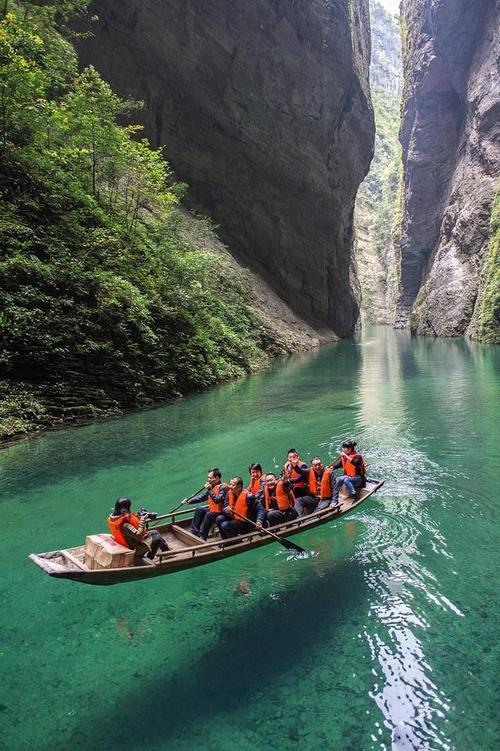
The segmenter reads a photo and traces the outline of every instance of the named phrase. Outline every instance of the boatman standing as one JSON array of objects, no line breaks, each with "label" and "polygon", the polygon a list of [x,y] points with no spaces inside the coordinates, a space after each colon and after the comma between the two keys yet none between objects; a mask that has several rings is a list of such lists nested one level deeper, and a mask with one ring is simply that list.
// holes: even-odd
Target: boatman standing
[{"label": "boatman standing", "polygon": [[334,486],[331,505],[337,505],[339,498],[339,493],[342,486],[345,485],[352,499],[356,501],[356,491],[366,485],[366,469],[363,455],[356,451],[356,442],[350,439],[342,442],[342,450],[339,459],[333,462],[331,466],[333,470],[342,468],[343,474],[337,478]]}]

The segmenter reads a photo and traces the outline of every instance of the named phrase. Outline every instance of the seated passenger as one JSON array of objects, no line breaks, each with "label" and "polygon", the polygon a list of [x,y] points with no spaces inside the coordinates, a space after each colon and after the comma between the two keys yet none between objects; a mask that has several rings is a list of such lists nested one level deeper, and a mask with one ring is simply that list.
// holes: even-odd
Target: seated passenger
[{"label": "seated passenger", "polygon": [[208,503],[208,505],[197,508],[194,514],[191,526],[191,532],[195,535],[206,541],[217,516],[221,513],[227,497],[227,486],[221,481],[221,472],[218,468],[214,468],[208,471],[207,481],[202,492],[190,499],[184,499],[181,503],[186,504]]},{"label": "seated passenger", "polygon": [[259,463],[252,463],[248,468],[250,476],[250,482],[247,488],[249,492],[255,495],[262,495],[264,480],[262,468]]},{"label": "seated passenger", "polygon": [[364,460],[362,455],[356,451],[356,442],[353,440],[347,440],[342,443],[342,451],[338,460],[332,464],[332,469],[336,469],[342,467],[344,474],[337,478],[333,490],[331,506],[337,505],[339,498],[339,494],[341,487],[345,484],[352,499],[357,500],[356,491],[360,488],[365,487],[366,483],[366,469]]},{"label": "seated passenger", "polygon": [[227,493],[227,501],[222,514],[217,517],[216,521],[223,539],[227,539],[253,530],[255,526],[244,519],[247,519],[255,523],[258,529],[261,529],[265,520],[265,512],[257,497],[249,492],[248,490],[243,488],[243,479],[238,476],[232,478],[229,484],[229,489]]},{"label": "seated passenger", "polygon": [[296,448],[291,448],[287,454],[287,460],[284,466],[282,475],[290,481],[295,498],[302,496],[307,495],[307,477],[308,473],[307,464],[300,459]]},{"label": "seated passenger", "polygon": [[308,485],[309,495],[317,499],[316,510],[321,510],[329,506],[333,495],[334,479],[334,475],[333,470],[329,467],[325,468],[319,457],[314,457],[311,462],[311,467],[308,473]]},{"label": "seated passenger", "polygon": [[[134,550],[133,566],[143,566],[154,558],[158,550],[164,551],[169,550],[169,546],[163,539],[158,530],[147,530],[148,515],[139,516],[131,512],[131,500],[126,497],[119,497],[116,502],[113,512],[108,518],[108,526],[115,540],[122,545]],[[148,559],[144,561],[144,555]]]},{"label": "seated passenger", "polygon": [[295,499],[288,480],[283,479],[277,480],[275,473],[267,473],[265,480],[263,497],[266,514],[266,519],[268,526],[273,526],[297,518],[298,512],[294,507]]}]

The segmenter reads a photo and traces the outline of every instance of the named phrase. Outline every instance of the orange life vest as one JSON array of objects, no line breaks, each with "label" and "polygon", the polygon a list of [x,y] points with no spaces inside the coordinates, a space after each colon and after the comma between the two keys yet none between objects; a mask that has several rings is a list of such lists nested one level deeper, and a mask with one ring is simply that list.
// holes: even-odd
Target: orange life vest
[{"label": "orange life vest", "polygon": [[[302,478],[302,474],[288,462],[284,465],[284,470],[289,476],[291,481],[297,478],[301,478],[299,482],[293,482],[293,489],[300,489],[305,488],[305,482]],[[301,462],[298,463],[301,464]]]},{"label": "orange life vest", "polygon": [[332,496],[332,492],[331,483],[330,479],[333,471],[331,468],[326,468],[324,472],[321,480],[320,493],[320,498],[323,500],[330,499]]},{"label": "orange life vest", "polygon": [[319,498],[322,481],[322,478],[325,470],[323,468],[319,477],[312,466],[308,472],[308,487],[310,494]]},{"label": "orange life vest", "polygon": [[[276,485],[275,494],[277,504],[279,511],[285,511],[294,507],[294,498],[293,493],[289,490],[285,490],[283,481],[279,480]],[[266,511],[271,509],[271,495],[266,484],[264,490],[264,503]]]},{"label": "orange life vest", "polygon": [[122,527],[124,523],[129,523],[137,529],[140,524],[140,518],[135,514],[131,513],[131,514],[117,517],[109,516],[108,519],[108,526],[112,535],[117,542],[125,547],[129,547],[129,546],[123,534]]},{"label": "orange life vest", "polygon": [[331,491],[330,478],[332,470],[324,467],[319,478],[312,467],[309,469],[308,484],[309,490],[312,495],[318,498],[325,499],[331,498],[332,493]]},{"label": "orange life vest", "polygon": [[248,508],[247,497],[249,493],[248,489],[243,489],[236,499],[235,495],[232,490],[228,491],[229,506],[233,511],[235,515],[235,520],[242,521],[241,517],[245,517],[248,518]]},{"label": "orange life vest", "polygon": [[[209,494],[208,499],[208,507],[210,512],[217,512],[222,513],[223,502],[222,501],[218,503],[213,500]],[[221,490],[225,485],[221,483],[215,486],[211,489],[214,495],[218,496]]]},{"label": "orange life vest", "polygon": [[346,476],[353,477],[367,474],[366,473],[366,469],[364,461],[362,455],[356,452],[352,452],[354,453],[348,455],[351,460],[359,456],[361,458],[361,462],[358,469],[351,461],[350,462],[342,452],[341,457],[343,472]]},{"label": "orange life vest", "polygon": [[253,494],[257,494],[261,489],[262,481],[263,483],[262,476],[262,475],[259,477],[251,480],[248,486],[248,491]]}]

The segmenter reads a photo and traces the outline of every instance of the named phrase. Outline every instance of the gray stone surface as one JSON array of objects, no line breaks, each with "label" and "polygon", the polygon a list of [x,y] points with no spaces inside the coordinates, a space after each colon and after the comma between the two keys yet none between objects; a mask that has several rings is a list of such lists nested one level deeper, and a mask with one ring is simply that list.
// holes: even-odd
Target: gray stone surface
[{"label": "gray stone surface", "polygon": [[475,309],[482,268],[489,241],[491,207],[497,185],[500,161],[500,81],[499,70],[500,48],[500,1],[493,0],[405,0],[403,7],[406,21],[405,86],[401,139],[403,147],[405,178],[405,208],[401,246],[401,296],[399,302],[399,319],[402,324],[410,322],[414,331],[447,336],[473,333]]},{"label": "gray stone surface", "polygon": [[94,28],[94,37],[78,42],[83,64],[93,63],[119,94],[144,100],[144,128],[154,145],[163,145],[177,176],[189,183],[192,199],[219,224],[221,236],[238,259],[262,275],[296,312],[315,325],[326,325],[342,336],[351,334],[359,311],[349,283],[353,207],[357,189],[367,170],[373,146],[373,121],[368,92],[369,31],[367,0],[113,0],[96,0],[90,9],[100,17]]}]

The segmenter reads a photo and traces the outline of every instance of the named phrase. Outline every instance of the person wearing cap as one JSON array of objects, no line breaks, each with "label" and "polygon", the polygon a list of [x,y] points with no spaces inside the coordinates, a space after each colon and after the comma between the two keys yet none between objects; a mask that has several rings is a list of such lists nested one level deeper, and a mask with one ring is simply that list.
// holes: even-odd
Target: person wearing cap
[{"label": "person wearing cap", "polygon": [[147,565],[155,556],[158,550],[164,551],[169,550],[169,546],[163,539],[158,530],[148,530],[147,526],[148,520],[148,514],[138,515],[131,512],[131,500],[126,497],[121,497],[116,500],[114,508],[108,519],[108,526],[115,540],[120,544],[134,551],[133,566]]},{"label": "person wearing cap", "polygon": [[330,465],[333,470],[342,468],[343,474],[336,479],[332,495],[330,506],[338,505],[340,490],[344,484],[353,500],[357,500],[356,491],[360,488],[365,487],[366,483],[366,469],[364,459],[360,453],[356,451],[356,441],[349,439],[342,443],[342,448],[341,453],[338,459]]}]

